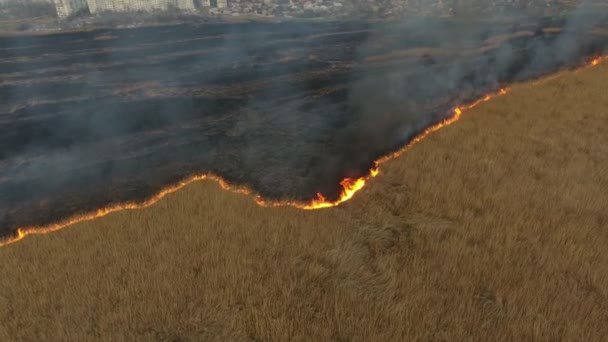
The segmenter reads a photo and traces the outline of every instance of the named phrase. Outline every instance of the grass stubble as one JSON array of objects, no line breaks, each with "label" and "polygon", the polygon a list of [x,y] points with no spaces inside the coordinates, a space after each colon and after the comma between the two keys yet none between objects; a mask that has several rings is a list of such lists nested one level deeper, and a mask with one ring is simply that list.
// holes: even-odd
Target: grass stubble
[{"label": "grass stubble", "polygon": [[380,174],[350,201],[330,210],[304,211],[290,207],[268,208],[258,207],[250,197],[222,190],[216,182],[197,182],[143,210],[118,212],[47,235],[33,236],[0,249],[0,341],[85,341],[89,340],[240,341],[332,340],[337,341],[457,340],[558,340],[599,341],[608,336],[608,157],[608,65],[604,64],[512,87],[508,93],[465,112],[460,121],[430,135],[398,158],[384,163]]}]

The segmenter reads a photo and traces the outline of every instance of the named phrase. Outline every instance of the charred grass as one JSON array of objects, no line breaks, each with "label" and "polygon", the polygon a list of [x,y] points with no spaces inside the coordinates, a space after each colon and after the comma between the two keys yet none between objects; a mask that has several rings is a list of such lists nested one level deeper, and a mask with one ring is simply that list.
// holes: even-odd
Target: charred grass
[{"label": "charred grass", "polygon": [[507,94],[466,112],[460,121],[429,136],[400,157],[383,165],[380,175],[351,201],[338,208],[315,211],[257,207],[248,196],[226,192],[213,182],[198,182],[146,209],[120,212],[48,235],[27,237],[24,241],[0,249],[0,341],[164,340],[169,341],[235,340],[246,341],[331,340],[335,341],[468,340],[551,340],[599,341],[608,336],[608,192],[608,126],[607,69],[605,65],[562,74],[543,81],[517,85]]}]

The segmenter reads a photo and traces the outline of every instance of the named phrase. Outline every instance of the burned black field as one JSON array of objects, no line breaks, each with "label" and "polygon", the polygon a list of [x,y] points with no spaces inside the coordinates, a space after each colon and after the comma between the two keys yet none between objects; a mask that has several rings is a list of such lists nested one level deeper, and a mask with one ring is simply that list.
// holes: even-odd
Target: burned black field
[{"label": "burned black field", "polygon": [[367,174],[375,159],[405,144],[426,127],[452,114],[452,108],[518,81],[539,77],[562,68],[578,66],[607,51],[608,37],[594,30],[602,22],[577,18],[573,20],[517,20],[471,25],[445,20],[419,20],[397,25],[363,23],[359,22],[189,25],[0,38],[0,235],[11,235],[18,227],[43,224],[113,203],[143,199],[190,175],[211,172],[235,184],[247,185],[266,198],[309,200],[319,192],[332,199],[339,195],[341,179]]}]

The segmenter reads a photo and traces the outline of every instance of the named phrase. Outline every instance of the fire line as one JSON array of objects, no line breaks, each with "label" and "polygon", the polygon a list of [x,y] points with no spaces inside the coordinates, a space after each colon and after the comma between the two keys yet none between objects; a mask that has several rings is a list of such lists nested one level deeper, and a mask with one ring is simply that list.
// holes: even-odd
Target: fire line
[{"label": "fire line", "polygon": [[[142,202],[131,202],[116,204],[45,226],[34,226],[17,228],[15,235],[4,240],[0,240],[0,248],[19,241],[30,235],[38,235],[54,232],[75,224],[100,218],[114,212],[124,210],[143,209],[156,203],[167,195],[173,193],[194,182],[205,180],[212,180],[218,182],[222,189],[237,193],[254,196],[255,203],[264,207],[293,207],[305,210],[311,210],[335,207],[349,200],[366,185],[367,181],[379,175],[379,167],[383,163],[399,156],[411,147],[422,140],[430,134],[459,120],[463,112],[493,98],[507,93],[507,88],[502,88],[496,93],[486,95],[472,103],[454,108],[452,115],[425,129],[404,146],[398,150],[376,160],[373,167],[365,176],[355,179],[347,178],[341,181],[342,190],[338,199],[334,201],[329,201],[320,193],[309,202],[283,201],[275,201],[265,200],[249,188],[242,186],[233,186],[220,177],[212,174],[204,174],[194,176],[161,190],[157,194]],[[607,60],[608,56],[595,57],[586,66],[596,66]]]}]

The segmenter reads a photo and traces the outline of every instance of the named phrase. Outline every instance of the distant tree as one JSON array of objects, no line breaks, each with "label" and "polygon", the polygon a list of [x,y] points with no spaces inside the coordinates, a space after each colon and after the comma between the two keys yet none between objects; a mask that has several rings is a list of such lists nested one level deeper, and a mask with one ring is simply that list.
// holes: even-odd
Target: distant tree
[{"label": "distant tree", "polygon": [[169,2],[167,5],[167,12],[172,13],[180,13],[181,11],[179,7],[174,3]]},{"label": "distant tree", "polygon": [[84,7],[86,8],[82,8],[77,11],[73,13],[68,16],[67,20],[72,20],[84,17],[86,17],[90,16],[90,12],[88,7]]},{"label": "distant tree", "polygon": [[210,7],[206,6],[202,6],[204,7],[201,7],[197,10],[204,16],[208,16],[210,13]]}]

